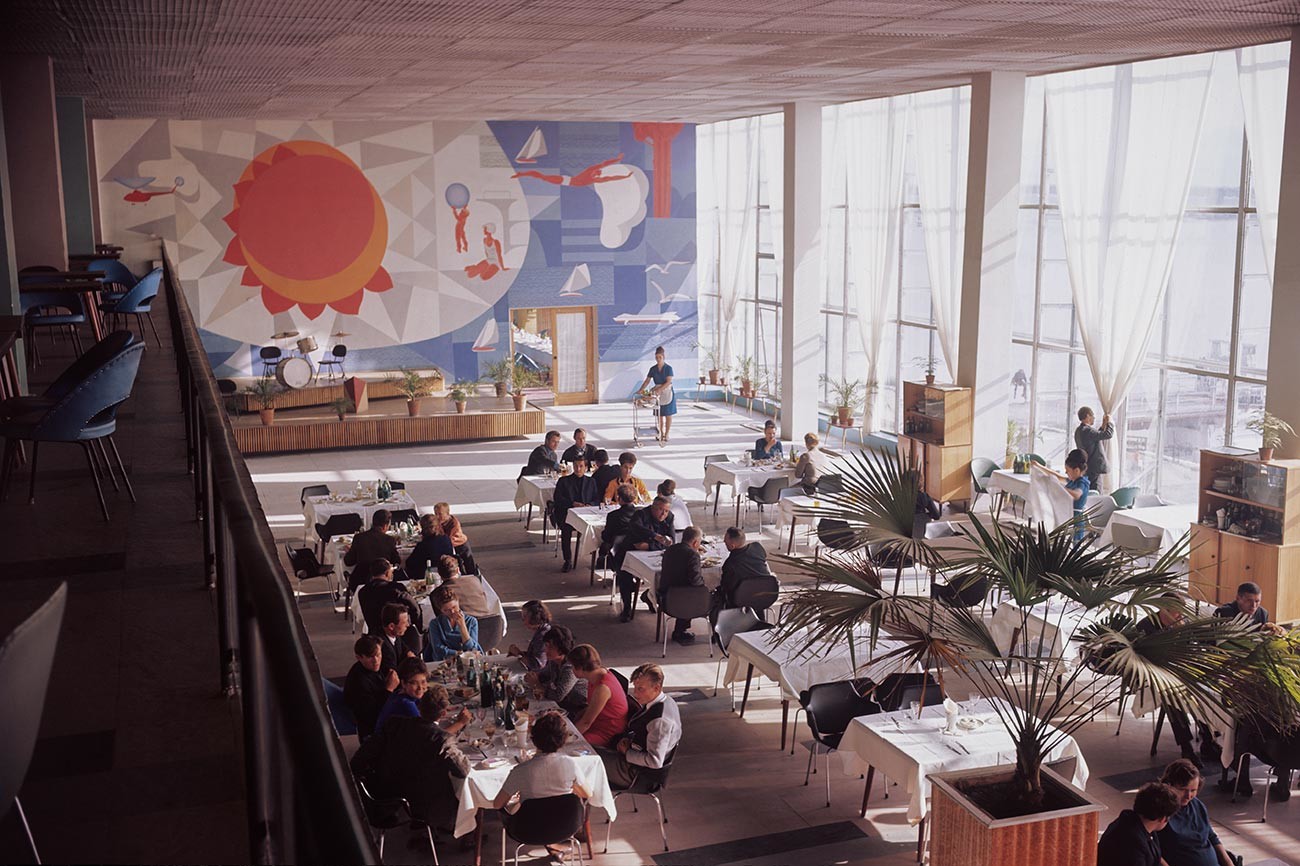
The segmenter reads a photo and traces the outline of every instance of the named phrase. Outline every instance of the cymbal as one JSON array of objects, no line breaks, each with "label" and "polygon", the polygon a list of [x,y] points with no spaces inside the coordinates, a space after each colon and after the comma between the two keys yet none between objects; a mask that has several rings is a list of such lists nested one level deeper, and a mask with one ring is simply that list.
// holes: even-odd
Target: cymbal
[{"label": "cymbal", "polygon": [[347,332],[338,331],[340,332],[335,332],[330,336],[337,337],[347,337],[352,335]]},{"label": "cymbal", "polygon": [[291,331],[285,331],[275,334],[270,338],[274,340],[289,339],[299,336],[299,332],[295,330]]}]

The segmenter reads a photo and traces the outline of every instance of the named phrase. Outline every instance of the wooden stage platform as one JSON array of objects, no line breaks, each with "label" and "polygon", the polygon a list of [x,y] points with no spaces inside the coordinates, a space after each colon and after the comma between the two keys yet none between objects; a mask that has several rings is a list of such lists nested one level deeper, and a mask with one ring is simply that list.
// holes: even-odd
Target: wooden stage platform
[{"label": "wooden stage platform", "polygon": [[[336,399],[344,397],[343,379],[339,378],[332,383],[316,384],[298,389],[284,389],[276,396],[276,410],[328,406]],[[373,400],[399,397],[396,385],[385,378],[369,378],[364,377],[366,384],[367,399]],[[240,391],[230,398],[241,412],[256,412],[259,406],[251,395],[244,393],[243,388],[256,380],[244,378],[235,380],[240,387]],[[442,377],[434,377],[431,382],[431,391],[436,393],[445,390]]]}]

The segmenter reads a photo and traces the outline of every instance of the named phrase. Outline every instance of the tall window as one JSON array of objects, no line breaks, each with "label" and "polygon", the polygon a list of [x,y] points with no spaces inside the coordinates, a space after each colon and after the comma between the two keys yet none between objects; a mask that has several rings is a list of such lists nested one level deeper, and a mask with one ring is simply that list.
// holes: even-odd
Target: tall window
[{"label": "tall window", "polygon": [[[1230,56],[1215,65],[1184,221],[1177,240],[1169,286],[1143,369],[1115,420],[1118,441],[1111,451],[1110,486],[1135,485],[1178,503],[1196,500],[1199,449],[1225,445],[1257,447],[1259,438],[1244,429],[1251,412],[1263,407],[1271,295],[1258,219],[1255,212],[1243,117]],[[1027,81],[1013,333],[1009,445],[1019,452],[1036,452],[1058,466],[1073,442],[1077,408],[1085,404],[1101,412],[1075,316],[1067,268],[1048,129],[1043,78]]]}]

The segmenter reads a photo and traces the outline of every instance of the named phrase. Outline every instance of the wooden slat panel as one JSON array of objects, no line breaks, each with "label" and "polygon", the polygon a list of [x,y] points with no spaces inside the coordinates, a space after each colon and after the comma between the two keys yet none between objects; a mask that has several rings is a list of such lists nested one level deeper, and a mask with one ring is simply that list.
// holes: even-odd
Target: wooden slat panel
[{"label": "wooden slat panel", "polygon": [[[286,390],[277,395],[275,404],[277,409],[287,409],[329,405],[334,400],[345,396],[340,378],[338,384],[313,386],[308,388]],[[381,380],[366,380],[366,395],[369,400],[392,398],[400,396],[394,384]],[[236,404],[241,412],[256,412],[259,407],[251,396],[242,392],[235,395]],[[436,392],[444,390],[444,382],[440,377],[431,383],[432,389]]]},{"label": "wooden slat panel", "polygon": [[235,439],[243,455],[264,454],[378,446],[401,445],[508,438],[543,433],[547,417],[542,409],[530,407],[522,412],[473,412],[414,417],[350,418],[346,421],[290,422],[269,426],[238,426],[234,428]]}]

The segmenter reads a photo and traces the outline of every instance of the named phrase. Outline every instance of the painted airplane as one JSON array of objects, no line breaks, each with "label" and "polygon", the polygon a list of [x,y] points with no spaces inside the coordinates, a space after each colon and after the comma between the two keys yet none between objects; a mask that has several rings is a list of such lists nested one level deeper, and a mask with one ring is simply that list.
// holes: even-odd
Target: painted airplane
[{"label": "painted airplane", "polygon": [[132,203],[145,203],[154,197],[172,194],[180,187],[184,185],[184,178],[177,176],[171,189],[149,190],[144,188],[157,179],[153,177],[114,177],[113,180],[129,188],[130,192],[123,196],[123,200]]},{"label": "painted airplane", "polygon": [[625,313],[614,317],[613,321],[622,325],[645,324],[674,324],[680,320],[680,315],[672,310],[666,313],[652,314],[637,314]]}]

